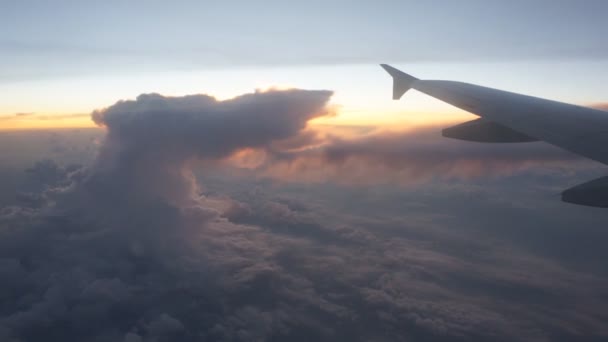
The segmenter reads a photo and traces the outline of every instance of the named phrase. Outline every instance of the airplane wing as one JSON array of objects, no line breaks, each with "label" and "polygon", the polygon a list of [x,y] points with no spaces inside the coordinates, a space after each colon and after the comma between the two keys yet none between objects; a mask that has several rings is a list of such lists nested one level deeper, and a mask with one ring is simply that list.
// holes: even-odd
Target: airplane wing
[{"label": "airplane wing", "polygon": [[[393,99],[397,100],[410,89],[414,89],[476,115],[481,118],[442,130],[442,136],[470,141],[502,143],[527,142],[541,140],[564,149],[608,165],[608,112],[590,108],[519,94],[461,82],[438,80],[424,80],[418,79],[386,64],[380,64],[393,78]],[[591,206],[608,208],[608,177],[603,177],[567,190],[562,193],[562,201]]]}]

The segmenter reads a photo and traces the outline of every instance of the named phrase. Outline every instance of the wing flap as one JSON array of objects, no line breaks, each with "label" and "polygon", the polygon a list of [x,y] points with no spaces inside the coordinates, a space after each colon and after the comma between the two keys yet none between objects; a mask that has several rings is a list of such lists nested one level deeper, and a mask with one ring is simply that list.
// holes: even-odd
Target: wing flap
[{"label": "wing flap", "polygon": [[442,129],[442,136],[455,139],[478,142],[489,143],[518,143],[539,141],[538,139],[530,137],[503,125],[481,118],[470,121],[448,128]]},{"label": "wing flap", "polygon": [[608,208],[608,175],[576,186],[562,192],[562,201],[569,203],[587,206],[599,207],[604,208]]}]

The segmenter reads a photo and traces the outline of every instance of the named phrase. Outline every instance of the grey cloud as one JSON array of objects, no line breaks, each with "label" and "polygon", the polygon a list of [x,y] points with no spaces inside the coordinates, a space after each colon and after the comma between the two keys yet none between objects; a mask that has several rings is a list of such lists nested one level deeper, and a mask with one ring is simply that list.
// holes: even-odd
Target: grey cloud
[{"label": "grey cloud", "polygon": [[[379,315],[366,320],[367,326],[388,325],[385,331],[394,331],[393,339],[410,335],[399,330],[403,326],[414,325],[417,329],[410,329],[410,334],[416,334],[416,330],[432,331],[436,339],[509,339],[526,339],[550,340],[553,333],[563,329],[564,336],[582,336],[590,332],[588,328],[599,334],[606,333],[603,324],[589,317],[603,310],[599,307],[588,307],[590,316],[578,317],[558,308],[574,304],[561,294],[585,291],[598,294],[602,292],[603,277],[575,275],[558,263],[530,255],[520,249],[509,252],[509,246],[504,250],[498,246],[505,243],[504,237],[494,241],[492,226],[480,224],[480,231],[470,231],[466,226],[476,221],[485,222],[492,214],[485,214],[474,209],[483,210],[484,198],[467,202],[472,212],[461,215],[445,208],[443,203],[436,203],[430,211],[408,212],[402,221],[394,221],[385,215],[388,207],[395,206],[392,217],[397,219],[400,206],[387,198],[381,203],[370,204],[366,209],[348,209],[349,214],[359,216],[355,221],[343,218],[339,222],[359,222],[346,228],[331,227],[331,221],[324,217],[324,234],[311,233],[319,243],[326,243],[333,247],[318,248],[312,255],[300,256],[291,252],[289,267],[304,270],[317,286],[324,283],[323,274],[332,274],[332,278],[356,289],[356,294],[350,294],[336,284],[327,288],[339,288],[343,297],[366,298],[366,309],[355,310],[356,314],[375,313]],[[462,220],[439,226],[439,231],[425,223],[410,223],[419,217],[431,217],[430,212],[462,216]],[[294,225],[290,216],[282,215],[286,222],[262,225],[269,227],[291,226],[292,236],[305,227]],[[402,206],[412,202],[432,203],[442,197],[418,199],[414,191]],[[343,188],[345,201],[359,202],[356,192]],[[588,228],[601,223],[602,218],[580,222]],[[321,197],[334,191],[317,189],[310,195]],[[542,313],[544,309],[560,311],[553,319]],[[498,208],[505,203],[495,200],[489,200],[488,207]],[[325,212],[335,212],[335,207],[315,211],[317,219]],[[554,226],[537,227],[549,235]],[[512,309],[522,315],[520,320],[510,316]],[[518,215],[538,209],[522,208]],[[252,210],[257,215],[264,215],[264,210]],[[523,220],[529,229],[534,223]],[[549,329],[539,328],[539,324],[553,327]],[[512,222],[516,221],[515,214],[508,217]],[[335,235],[333,240],[326,237],[327,233]],[[366,218],[368,214],[379,218]],[[588,285],[577,284],[580,280]],[[352,311],[353,303],[347,305]],[[561,226],[556,218],[555,225]],[[509,229],[508,220],[505,229]]]},{"label": "grey cloud", "polygon": [[[380,60],[411,62],[461,61],[466,63],[491,61],[577,59],[605,59],[608,54],[602,40],[601,13],[605,12],[605,4],[596,0],[582,8],[572,1],[560,1],[560,7],[549,13],[547,1],[498,3],[488,9],[482,1],[467,1],[464,5],[444,2],[386,1],[379,5],[368,3],[348,4],[341,2],[311,2],[287,6],[278,2],[265,5],[263,16],[248,16],[249,12],[259,9],[247,2],[213,5],[191,2],[179,7],[150,4],[144,9],[133,4],[99,5],[93,10],[88,6],[80,8],[75,4],[48,7],[19,5],[6,15],[5,26],[17,28],[15,34],[0,38],[2,54],[1,80],[17,80],[112,72],[116,73],[183,69],[188,70],[215,67],[333,64],[376,63]],[[26,23],[21,16],[33,17],[35,22],[45,22],[49,28],[46,32],[31,32],[20,27]],[[399,34],[404,17],[416,29],[414,34]],[[577,30],[566,30],[562,24],[566,20],[577,24]],[[159,21],[169,23],[171,30],[160,29]],[[324,28],[332,26],[334,34],[328,35]],[[101,21],[113,23],[109,25],[90,25]],[[85,37],[97,37],[94,46]],[[77,30],[84,34],[72,35],[68,33]],[[430,13],[421,18],[416,13]],[[129,44],[137,38],[138,45]],[[201,38],[193,41],[192,35]],[[534,31],[533,35],[521,34]]]},{"label": "grey cloud", "polygon": [[[582,236],[594,237],[606,215],[588,218],[583,210],[568,211],[558,216],[559,202],[552,211],[537,207],[531,196],[516,208],[500,194],[509,187],[508,183],[488,190],[493,196],[488,198],[463,196],[443,198],[447,195],[454,196],[455,192],[443,190],[429,196],[428,192],[436,187],[431,185],[412,191],[366,187],[361,189],[344,187],[302,185],[288,187],[284,190],[292,202],[297,198],[306,203],[325,203],[308,211],[293,210],[283,202],[267,203],[262,192],[240,194],[236,192],[231,196],[248,203],[245,217],[240,209],[232,215],[233,219],[255,223],[276,233],[311,238],[319,244],[309,255],[300,255],[296,252],[282,254],[284,268],[306,273],[313,283],[326,289],[337,289],[341,296],[333,298],[332,303],[340,303],[340,298],[350,298],[343,306],[359,315],[378,312],[378,316],[365,319],[367,327],[390,324],[384,330],[395,332],[391,340],[410,335],[398,328],[412,324],[409,334],[415,334],[418,329],[436,334],[435,339],[502,339],[528,339],[549,340],[559,331],[571,337],[606,333],[601,322],[589,318],[602,310],[600,306],[589,306],[585,319],[559,309],[575,304],[562,293],[601,293],[605,279],[600,275],[574,275],[567,265],[573,265],[569,255],[557,254],[533,244],[530,249],[533,253],[527,255],[526,246],[515,234],[508,236],[510,230],[526,230],[527,238],[560,248],[561,240],[571,242],[568,248],[581,250],[589,248],[599,251],[602,247],[589,245]],[[280,215],[273,216],[275,222],[271,224],[268,218],[270,211],[262,209],[270,206],[281,208]],[[572,231],[569,220],[578,220],[584,231]],[[353,300],[367,298],[366,307],[355,309]],[[545,315],[544,310],[557,310],[553,319]],[[327,282],[326,273],[337,282],[323,287]],[[336,212],[348,212],[346,217],[336,218]],[[516,319],[508,312],[518,312],[522,320]],[[525,189],[530,187],[529,183],[517,181]],[[344,283],[356,292],[352,293],[343,288]],[[345,203],[360,204],[339,209]],[[533,187],[529,193],[539,192],[539,188]],[[578,239],[582,242],[572,244],[572,239]],[[533,256],[540,252],[544,257]],[[379,277],[386,280],[374,282]],[[409,205],[417,205],[412,211]]]},{"label": "grey cloud", "polygon": [[96,123],[107,126],[108,132],[92,171],[91,179],[109,179],[111,184],[104,183],[102,191],[117,191],[122,196],[144,195],[161,196],[172,201],[186,202],[197,196],[195,181],[186,165],[191,159],[214,160],[221,159],[242,148],[265,148],[275,142],[297,136],[305,129],[309,119],[328,114],[326,105],[332,93],[328,91],[295,90],[256,92],[225,101],[218,101],[211,97],[203,95],[170,98],[155,94],[141,95],[134,101],[122,101],[106,109],[92,113]]}]

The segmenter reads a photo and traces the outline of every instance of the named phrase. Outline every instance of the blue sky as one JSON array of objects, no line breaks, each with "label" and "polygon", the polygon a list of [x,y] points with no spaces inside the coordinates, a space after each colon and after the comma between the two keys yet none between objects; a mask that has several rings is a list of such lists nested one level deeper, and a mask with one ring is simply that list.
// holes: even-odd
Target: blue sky
[{"label": "blue sky", "polygon": [[604,89],[608,76],[608,47],[605,43],[608,29],[605,19],[608,3],[600,0],[574,1],[401,1],[259,1],[102,1],[24,1],[4,2],[0,19],[0,115],[10,115],[16,112],[44,112],[48,113],[85,112],[143,92],[155,91],[174,95],[203,92],[225,97],[273,85],[331,89],[336,91],[334,102],[344,107],[344,113],[379,111],[385,113],[403,111],[444,111],[450,109],[411,94],[410,105],[386,103],[389,81],[376,63],[389,62],[422,78],[457,79],[577,103],[604,102]]}]

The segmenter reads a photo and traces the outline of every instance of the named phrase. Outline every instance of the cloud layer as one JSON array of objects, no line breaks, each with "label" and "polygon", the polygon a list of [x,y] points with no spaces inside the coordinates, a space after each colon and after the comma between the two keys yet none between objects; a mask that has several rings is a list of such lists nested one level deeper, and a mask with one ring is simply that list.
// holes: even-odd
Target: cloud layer
[{"label": "cloud layer", "polygon": [[440,127],[429,127],[400,131],[374,131],[349,137],[329,136],[317,137],[313,145],[305,149],[291,150],[274,150],[267,153],[254,152],[237,155],[232,159],[236,165],[252,165],[257,175],[263,175],[271,178],[297,182],[312,182],[319,183],[328,182],[355,185],[383,184],[410,185],[431,182],[438,179],[448,180],[506,176],[524,170],[542,165],[549,166],[565,165],[586,167],[590,163],[583,161],[580,157],[544,143],[508,144],[485,144],[440,138]]},{"label": "cloud layer", "polygon": [[[149,93],[93,113],[94,120],[107,129],[96,159],[84,167],[67,167],[48,161],[39,163],[27,170],[20,202],[0,208],[0,339],[4,341],[191,341],[346,340],[361,341],[548,340],[599,339],[608,337],[606,305],[608,282],[605,270],[605,214],[562,204],[547,195],[558,184],[575,181],[596,169],[581,162],[575,175],[560,170],[572,157],[539,143],[516,146],[488,146],[441,140],[434,131],[368,133],[348,139],[311,131],[308,120],[331,112],[326,105],[331,92],[290,90],[253,93],[222,102],[203,95],[171,98]],[[235,177],[225,163],[247,165],[252,175]],[[274,183],[268,179],[306,179],[323,181]],[[400,188],[391,183],[398,179],[420,186]],[[193,167],[201,165],[200,176],[194,176]],[[490,172],[502,177],[474,177]]]}]

